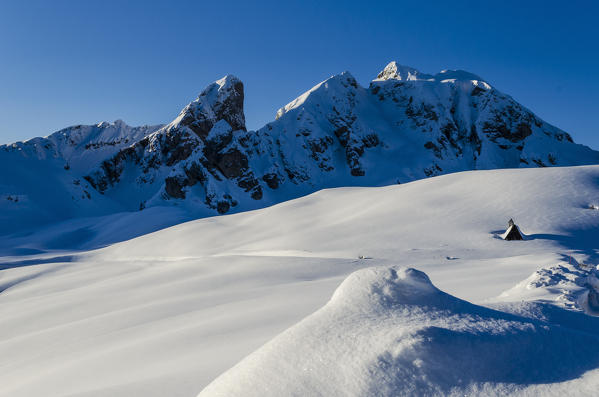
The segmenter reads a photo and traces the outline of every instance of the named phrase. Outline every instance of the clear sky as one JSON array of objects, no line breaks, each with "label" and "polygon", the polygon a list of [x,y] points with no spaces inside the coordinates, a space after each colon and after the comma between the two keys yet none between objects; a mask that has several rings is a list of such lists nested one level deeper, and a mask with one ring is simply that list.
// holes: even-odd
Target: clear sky
[{"label": "clear sky", "polygon": [[199,1],[126,1],[0,0],[0,144],[45,135],[70,125],[122,119],[132,125],[168,122],[209,83],[227,74],[235,74],[245,82],[247,124],[252,130],[273,119],[277,109],[329,76],[348,70],[365,86],[391,59],[432,74],[443,69],[465,69],[481,76],[497,88],[509,94],[549,122],[571,133],[575,140],[599,150],[599,1],[379,1]]}]

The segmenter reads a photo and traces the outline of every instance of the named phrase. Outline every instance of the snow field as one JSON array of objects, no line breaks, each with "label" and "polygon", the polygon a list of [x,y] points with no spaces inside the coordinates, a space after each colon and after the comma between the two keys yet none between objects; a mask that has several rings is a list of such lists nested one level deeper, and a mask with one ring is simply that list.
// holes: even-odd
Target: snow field
[{"label": "snow field", "polygon": [[[104,218],[90,218],[2,241],[4,256],[0,261],[0,396],[194,396],[217,377],[264,344],[325,305],[343,280],[358,269],[376,266],[410,267],[425,272],[439,289],[458,298],[446,297],[453,307],[471,307],[482,319],[481,338],[469,343],[462,332],[476,333],[478,318],[439,308],[438,324],[422,309],[423,323],[392,315],[369,359],[373,359],[391,349],[388,372],[377,372],[388,387],[405,387],[388,381],[406,368],[398,364],[423,360],[421,370],[414,364],[409,373],[430,378],[429,384],[414,378],[409,387],[425,387],[432,392],[448,391],[454,375],[433,367],[435,360],[465,371],[474,365],[435,356],[435,351],[448,340],[457,345],[454,353],[469,357],[482,369],[463,382],[479,391],[554,394],[590,390],[598,383],[591,360],[563,357],[563,351],[580,352],[580,341],[595,337],[588,328],[593,322],[576,302],[586,289],[557,271],[553,284],[512,290],[536,272],[567,264],[570,256],[579,264],[599,264],[596,242],[599,213],[587,207],[599,197],[599,166],[462,172],[400,185],[377,188],[342,188],[325,190],[261,210],[191,221],[90,252],[76,248],[95,246],[98,241],[110,242],[111,232],[127,239],[129,227],[152,230],[173,220],[171,211],[157,212],[144,219],[145,211],[121,215],[125,220],[117,230]],[[540,340],[555,348],[554,353],[574,368],[531,377],[539,386],[527,386],[505,366],[488,375],[490,354],[480,356],[476,342],[505,352],[504,365],[527,340]],[[514,312],[514,328],[501,327],[504,336],[513,330],[517,337],[492,339],[493,323],[502,323],[508,316],[459,299]],[[73,250],[56,252],[48,247],[49,239],[71,238],[80,229],[93,231],[73,243]],[[357,376],[378,367],[357,366],[346,375],[355,381],[351,390],[379,392]],[[506,241],[499,239],[511,217],[528,237],[526,241]],[[347,320],[347,332],[360,338],[370,322],[355,323]],[[439,331],[446,315],[467,325],[460,331],[452,326]],[[580,340],[553,331],[555,325],[578,329]],[[550,353],[536,351],[534,344],[527,349],[539,361],[553,363]],[[384,339],[385,330],[399,328],[405,322],[405,333]],[[394,340],[403,340],[407,350],[395,350]],[[559,298],[571,286],[572,300]],[[528,372],[533,365],[522,356]],[[540,299],[544,303],[521,304]],[[333,328],[327,337],[336,339]],[[590,269],[580,275],[590,277]]]}]

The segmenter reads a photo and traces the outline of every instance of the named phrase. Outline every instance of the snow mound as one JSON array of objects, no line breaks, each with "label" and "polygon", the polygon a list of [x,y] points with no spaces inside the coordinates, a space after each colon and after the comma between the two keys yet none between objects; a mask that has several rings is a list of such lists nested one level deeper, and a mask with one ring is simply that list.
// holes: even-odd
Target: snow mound
[{"label": "snow mound", "polygon": [[441,293],[431,282],[426,274],[412,268],[396,268],[374,267],[360,270],[353,273],[342,283],[332,296],[329,305],[338,306],[345,306],[349,309],[355,311],[359,310],[367,312],[388,310],[398,305],[405,304],[419,305],[432,303]]},{"label": "snow mound", "polygon": [[527,278],[510,289],[499,295],[496,300],[500,302],[519,301],[523,299],[530,301],[544,301],[571,310],[580,310],[592,315],[599,315],[599,307],[596,303],[596,298],[599,294],[599,266],[592,265],[578,262],[575,258],[567,256],[560,262],[556,264],[542,267],[536,271]]},{"label": "snow mound", "polygon": [[335,292],[331,300],[321,309],[278,336],[211,383],[198,396],[350,396],[465,395],[531,394],[542,392],[545,385],[569,381],[599,366],[599,336],[552,325],[548,322],[531,319],[471,304],[438,290],[424,273],[414,269],[398,267],[377,267],[360,270],[350,275]]}]

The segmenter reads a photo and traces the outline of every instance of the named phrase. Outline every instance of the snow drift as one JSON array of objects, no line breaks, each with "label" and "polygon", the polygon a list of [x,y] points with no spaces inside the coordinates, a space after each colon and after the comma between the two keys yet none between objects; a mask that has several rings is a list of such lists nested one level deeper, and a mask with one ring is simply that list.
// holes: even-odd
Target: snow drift
[{"label": "snow drift", "polygon": [[[395,264],[424,271],[442,291],[473,303],[516,314],[518,324],[551,324],[549,329],[570,337],[566,329],[596,336],[599,319],[585,315],[579,298],[588,298],[598,259],[599,212],[588,205],[599,202],[599,166],[474,171],[456,173],[393,186],[329,189],[263,209],[187,222],[94,251],[56,251],[59,242],[75,238],[91,247],[131,238],[134,233],[174,222],[173,213],[160,206],[128,214],[75,220],[12,238],[0,238],[0,397],[131,397],[195,396],[212,381],[273,338],[324,306],[346,277],[360,268]],[[578,364],[565,350],[549,350],[538,357],[572,364],[573,372],[550,372],[555,382],[525,387],[530,395],[595,395],[599,381],[586,354],[580,355]],[[528,236],[525,241],[511,242],[499,238],[511,216]],[[485,346],[460,358],[489,368]],[[446,346],[433,350],[415,344],[432,362],[434,352],[448,353]],[[541,334],[531,347],[559,346]],[[515,379],[504,376],[491,378],[490,382]],[[433,314],[451,313],[451,309],[434,309]],[[542,377],[529,373],[530,378],[543,383]],[[299,350],[312,352],[310,345],[301,345]],[[435,320],[422,315],[428,326]],[[418,309],[417,303],[401,307]]]},{"label": "snow drift", "polygon": [[327,396],[500,395],[524,392],[529,385],[563,382],[575,378],[599,365],[599,335],[586,333],[468,303],[438,290],[424,273],[411,268],[395,267],[365,268],[353,273],[340,285],[329,302],[321,309],[286,331],[246,358],[203,390],[199,397],[236,396]]}]

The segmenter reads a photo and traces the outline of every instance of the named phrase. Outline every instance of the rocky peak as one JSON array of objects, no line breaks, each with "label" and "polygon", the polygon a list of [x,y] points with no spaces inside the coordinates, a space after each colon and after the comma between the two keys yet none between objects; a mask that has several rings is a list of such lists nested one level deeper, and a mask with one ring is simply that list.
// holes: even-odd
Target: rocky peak
[{"label": "rocky peak", "polygon": [[424,80],[431,79],[432,75],[424,74],[413,68],[408,66],[401,65],[394,61],[392,61],[379,73],[374,81],[379,81],[390,80],[390,79],[403,81]]},{"label": "rocky peak", "polygon": [[240,130],[246,131],[244,111],[243,107],[244,95],[244,89],[243,84],[236,76],[228,75],[211,84],[201,93],[197,99],[186,106],[171,125],[181,125],[189,128],[197,135],[202,138],[206,137],[216,122],[220,120],[226,121],[234,132]]},{"label": "rocky peak", "polygon": [[[599,153],[573,144],[568,134],[545,123],[511,98],[494,89],[476,75],[461,70],[446,70],[434,75],[425,74],[392,61],[367,88],[362,87],[350,73],[344,72],[324,80],[279,110],[276,120],[255,131],[246,131],[243,109],[244,91],[242,81],[229,75],[211,84],[166,127],[155,130],[139,128],[118,128],[119,122],[102,124],[102,128],[72,127],[90,139],[79,141],[74,133],[59,135],[63,158],[69,159],[67,172],[74,175],[81,170],[82,179],[106,198],[117,200],[127,208],[136,209],[172,201],[172,205],[200,206],[222,213],[261,206],[326,187],[352,185],[383,185],[464,170],[477,169],[587,164],[599,161]],[[123,199],[119,192],[131,183],[132,199]],[[78,165],[76,154],[85,153]],[[84,167],[84,162],[98,164]],[[79,150],[85,146],[95,150]],[[119,183],[122,189],[112,190]]]},{"label": "rocky peak", "polygon": [[399,65],[397,62],[393,61],[388,64],[383,71],[381,71],[373,81],[376,82],[380,82],[389,80],[410,81],[448,82],[451,81],[472,81],[478,83],[487,89],[492,88],[480,76],[463,70],[444,70],[434,75],[426,74],[408,66]]}]

